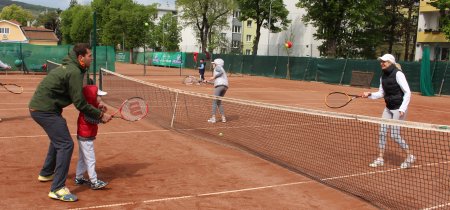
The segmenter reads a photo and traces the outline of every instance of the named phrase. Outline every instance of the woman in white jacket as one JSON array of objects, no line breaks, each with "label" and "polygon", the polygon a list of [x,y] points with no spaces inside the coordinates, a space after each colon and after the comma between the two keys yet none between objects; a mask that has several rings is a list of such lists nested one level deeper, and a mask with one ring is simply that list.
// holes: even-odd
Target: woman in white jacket
[{"label": "woman in white jacket", "polygon": [[[214,95],[217,96],[223,97],[227,91],[229,85],[227,76],[225,71],[223,67],[224,66],[224,62],[222,59],[218,58],[219,59],[215,59],[212,63],[214,68],[213,77],[210,78],[210,80],[214,80]],[[215,118],[217,108],[218,108],[221,115],[221,119],[224,123],[226,122],[226,118],[224,112],[223,105],[221,104],[221,100],[217,99],[213,99],[212,112],[212,117],[207,121],[211,123],[216,123],[216,116]]]}]

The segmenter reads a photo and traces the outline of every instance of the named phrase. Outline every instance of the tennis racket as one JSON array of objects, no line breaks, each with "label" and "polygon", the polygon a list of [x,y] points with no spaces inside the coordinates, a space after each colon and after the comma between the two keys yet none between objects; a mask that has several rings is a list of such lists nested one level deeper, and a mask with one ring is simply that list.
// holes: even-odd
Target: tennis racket
[{"label": "tennis racket", "polygon": [[148,105],[145,101],[145,100],[139,97],[133,97],[124,101],[121,105],[118,111],[117,111],[111,116],[114,118],[119,118],[132,122],[140,120],[145,117],[148,113]]},{"label": "tennis racket", "polygon": [[15,94],[19,94],[23,93],[23,87],[15,84],[8,84],[0,83],[1,86],[3,87],[8,91]]},{"label": "tennis racket", "polygon": [[325,100],[325,103],[328,107],[333,108],[341,108],[349,104],[353,99],[362,97],[359,95],[351,95],[341,92],[333,92],[328,94]]},{"label": "tennis racket", "polygon": [[193,76],[186,76],[183,80],[183,84],[189,85],[196,84],[194,83],[198,84],[199,82],[197,78]]}]

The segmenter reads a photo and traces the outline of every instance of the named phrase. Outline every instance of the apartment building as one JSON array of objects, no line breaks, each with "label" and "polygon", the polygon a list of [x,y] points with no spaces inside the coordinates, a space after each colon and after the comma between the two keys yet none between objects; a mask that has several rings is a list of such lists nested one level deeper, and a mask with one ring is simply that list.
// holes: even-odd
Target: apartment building
[{"label": "apartment building", "polygon": [[440,61],[449,59],[450,40],[447,39],[444,34],[441,30],[441,24],[439,20],[441,15],[438,9],[434,7],[429,4],[430,0],[420,0],[417,39],[416,49],[415,60],[419,60],[422,58],[423,46],[430,46],[430,60],[434,61],[435,60]]}]

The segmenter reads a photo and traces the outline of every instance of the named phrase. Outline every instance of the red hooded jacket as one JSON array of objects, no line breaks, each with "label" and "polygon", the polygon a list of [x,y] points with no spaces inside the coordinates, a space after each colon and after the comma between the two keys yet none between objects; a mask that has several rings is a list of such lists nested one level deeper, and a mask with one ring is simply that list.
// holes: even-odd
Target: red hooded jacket
[{"label": "red hooded jacket", "polygon": [[[92,124],[86,121],[83,113],[81,112],[80,111],[77,123],[78,126],[77,131],[78,136],[85,137],[83,138],[95,137],[97,134],[98,129],[98,125],[96,124]],[[87,102],[93,106],[97,108],[98,108],[99,104],[97,100],[97,95],[98,87],[95,85],[86,85],[85,87],[84,85],[82,92]]]}]

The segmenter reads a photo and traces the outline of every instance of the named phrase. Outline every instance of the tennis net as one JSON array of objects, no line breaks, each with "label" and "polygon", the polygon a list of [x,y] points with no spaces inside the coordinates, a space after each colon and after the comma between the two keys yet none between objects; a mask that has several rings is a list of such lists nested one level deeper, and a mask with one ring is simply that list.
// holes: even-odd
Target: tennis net
[{"label": "tennis net", "polygon": [[[110,93],[102,99],[109,105],[117,107],[127,98],[138,96],[144,98],[149,104],[149,115],[145,119],[166,128],[207,140],[234,147],[256,155],[325,184],[363,199],[380,208],[387,209],[423,209],[446,208],[450,207],[450,181],[449,177],[450,149],[450,129],[446,126],[442,126],[404,121],[386,120],[378,118],[291,107],[230,98],[221,98],[227,119],[226,123],[220,122],[220,116],[217,123],[208,123],[207,119],[211,116],[212,103],[214,96],[174,89],[142,81],[102,69],[103,77],[103,90]],[[406,155],[399,145],[390,139],[390,133],[395,135],[399,130],[416,158],[410,169],[401,169],[400,165],[405,161]],[[386,151],[384,158],[384,165],[376,168],[368,167],[379,154],[378,145],[381,127],[391,128],[387,138]]]}]

